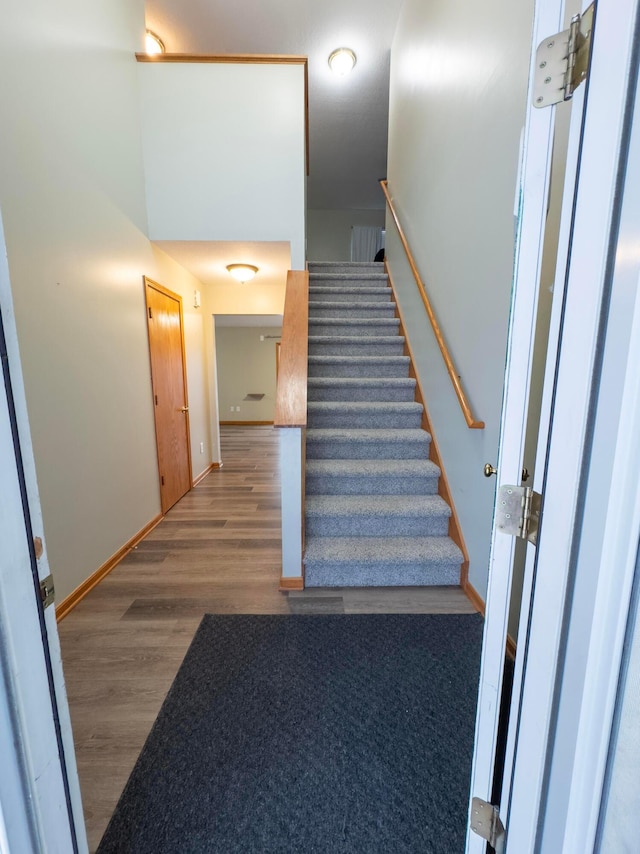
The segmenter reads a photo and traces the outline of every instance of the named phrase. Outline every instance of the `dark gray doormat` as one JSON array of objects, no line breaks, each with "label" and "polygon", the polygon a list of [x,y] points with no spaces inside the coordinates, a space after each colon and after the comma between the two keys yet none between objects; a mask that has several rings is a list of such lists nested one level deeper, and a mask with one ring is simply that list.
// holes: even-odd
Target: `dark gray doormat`
[{"label": "dark gray doormat", "polygon": [[300,852],[365,852],[463,854],[482,633],[480,615],[356,615],[234,616],[207,615],[203,620],[157,718],[98,849],[98,854],[160,854]]}]

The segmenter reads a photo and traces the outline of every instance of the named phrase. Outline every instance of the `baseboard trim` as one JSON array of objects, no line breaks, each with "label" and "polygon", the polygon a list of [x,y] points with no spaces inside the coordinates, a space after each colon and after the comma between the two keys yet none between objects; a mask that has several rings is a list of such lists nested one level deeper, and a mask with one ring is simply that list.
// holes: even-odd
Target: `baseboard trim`
[{"label": "baseboard trim", "polygon": [[300,576],[301,577],[287,577],[281,576],[280,583],[280,591],[295,590],[304,590],[304,578]]},{"label": "baseboard trim", "polygon": [[485,615],[485,603],[480,595],[469,581],[466,578],[461,584],[462,590],[478,612],[484,617]]},{"label": "baseboard trim", "polygon": [[269,421],[225,421],[219,421],[220,426],[273,426],[274,422],[273,420]]},{"label": "baseboard trim", "polygon": [[222,467],[222,462],[213,462],[202,472],[192,481],[192,488],[196,487],[212,470],[218,469]]},{"label": "baseboard trim", "polygon": [[[471,583],[467,579],[461,585],[463,591],[467,597],[479,613],[484,617],[486,608],[485,602],[475,589]],[[511,659],[515,659],[517,646],[516,641],[507,633],[506,648],[506,653]]]},{"label": "baseboard trim", "polygon": [[56,605],[56,619],[59,623],[90,591],[108,575],[139,542],[158,525],[163,518],[163,514],[159,514],[137,533],[97,570],[91,575],[66,598]]}]

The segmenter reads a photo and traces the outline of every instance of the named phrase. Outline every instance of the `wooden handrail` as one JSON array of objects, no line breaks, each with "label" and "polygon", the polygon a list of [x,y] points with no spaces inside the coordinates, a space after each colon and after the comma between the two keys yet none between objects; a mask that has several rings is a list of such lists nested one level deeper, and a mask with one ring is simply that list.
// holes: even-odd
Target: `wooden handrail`
[{"label": "wooden handrail", "polygon": [[303,55],[259,54],[204,54],[176,53],[148,54],[139,52],[135,54],[137,62],[152,63],[199,63],[222,64],[283,64],[302,65],[304,70],[304,99],[305,121],[305,150],[306,174],[309,175],[309,91],[308,68],[308,57]]},{"label": "wooden handrail", "polygon": [[309,276],[307,271],[288,271],[287,280],[276,397],[274,427],[306,427],[307,419],[307,370],[308,348],[308,298]]},{"label": "wooden handrail", "polygon": [[419,292],[433,329],[434,333],[466,422],[470,429],[483,429],[486,424],[482,421],[475,419],[459,378],[428,296],[406,237],[401,225],[388,189],[388,184],[387,180],[381,180],[380,183],[396,227]]}]

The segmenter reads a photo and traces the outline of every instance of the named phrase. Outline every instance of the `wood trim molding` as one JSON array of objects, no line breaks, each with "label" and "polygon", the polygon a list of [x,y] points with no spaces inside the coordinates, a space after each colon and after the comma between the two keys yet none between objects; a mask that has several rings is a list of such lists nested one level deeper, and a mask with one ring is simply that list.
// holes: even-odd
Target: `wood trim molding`
[{"label": "wood trim molding", "polygon": [[467,578],[461,585],[463,591],[469,600],[479,613],[484,617],[485,615],[485,602]]},{"label": "wood trim molding", "polygon": [[448,373],[463,413],[466,423],[470,429],[481,429],[485,428],[485,423],[475,418],[465,394],[459,377],[448,349],[430,301],[427,294],[425,286],[420,276],[416,263],[401,225],[390,194],[388,188],[388,183],[383,179],[380,183],[393,220],[396,227],[419,292],[431,324]]},{"label": "wood trim molding", "polygon": [[222,426],[273,426],[274,422],[272,421],[221,421],[218,423]]},{"label": "wood trim molding", "polygon": [[425,397],[420,380],[416,373],[414,355],[405,330],[404,320],[397,297],[397,292],[393,278],[385,263],[385,267],[396,305],[395,313],[399,321],[399,333],[405,338],[404,353],[410,357],[409,376],[416,380],[415,400],[423,406],[422,426],[431,436],[430,452],[429,457],[440,469],[439,487],[438,492],[451,508],[451,514],[449,521],[448,535],[460,549],[463,555],[460,583],[463,588],[468,581],[469,557],[464,540],[461,526],[446,473],[442,461],[437,440],[435,436]]},{"label": "wood trim molding", "polygon": [[280,591],[297,590],[304,590],[304,580],[302,576],[298,577],[289,577],[281,576],[280,583]]},{"label": "wood trim molding", "polygon": [[222,463],[218,462],[213,462],[202,472],[193,479],[192,484],[192,488],[196,487],[212,470],[218,469],[222,467]]},{"label": "wood trim molding", "polygon": [[155,528],[164,517],[163,514],[159,514],[138,532],[67,597],[55,606],[57,623],[61,621],[90,591],[108,575],[139,542]]},{"label": "wood trim molding", "polygon": [[309,176],[309,150],[309,94],[308,57],[303,55],[257,54],[206,54],[168,53],[152,55],[140,52],[135,54],[137,61],[147,63],[199,63],[222,64],[283,64],[302,65],[304,70],[304,101],[305,123],[305,153],[306,175]]},{"label": "wood trim molding", "polygon": [[308,310],[308,301],[309,275],[307,271],[288,271],[280,355],[280,362],[277,385],[274,426],[282,428],[290,427],[305,428],[307,421]]},{"label": "wood trim molding", "polygon": [[231,64],[296,64],[307,65],[309,59],[306,55],[272,54],[203,54],[181,53],[166,53],[150,55],[143,52],[139,52],[135,54],[137,62],[160,63],[190,63]]}]

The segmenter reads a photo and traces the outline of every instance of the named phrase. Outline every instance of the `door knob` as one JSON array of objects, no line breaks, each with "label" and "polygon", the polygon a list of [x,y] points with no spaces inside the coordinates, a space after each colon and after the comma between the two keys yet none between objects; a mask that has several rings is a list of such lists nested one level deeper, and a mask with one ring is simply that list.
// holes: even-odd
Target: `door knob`
[{"label": "door knob", "polygon": [[488,478],[492,476],[493,475],[497,474],[497,469],[493,467],[490,463],[486,463],[484,467],[484,476]]}]

